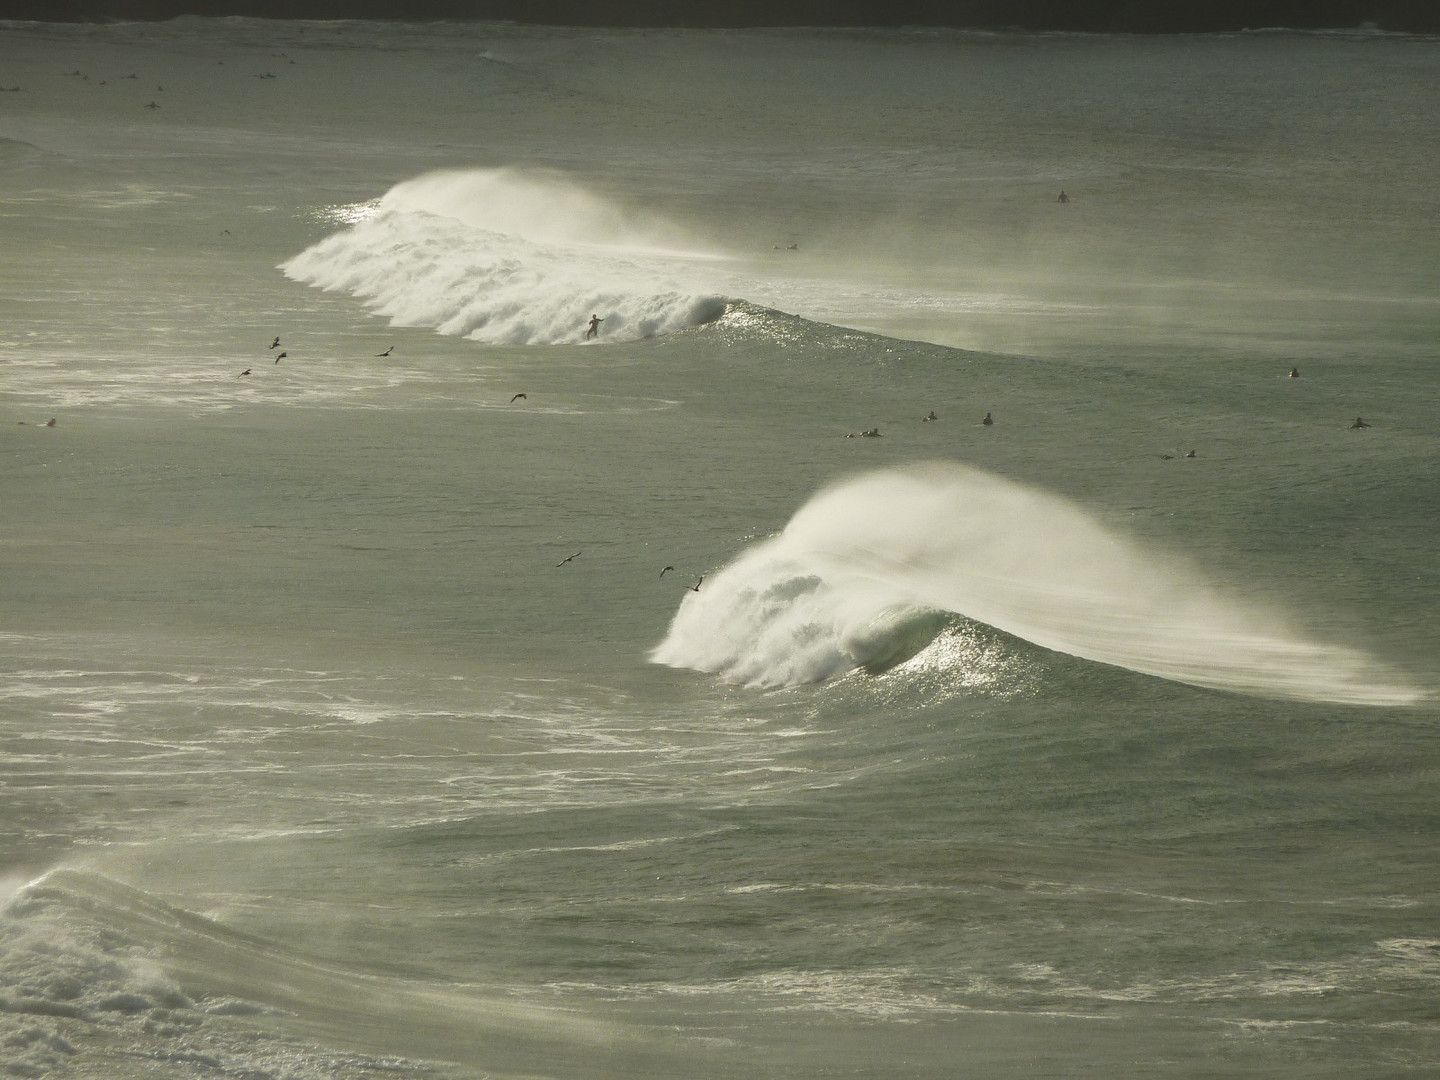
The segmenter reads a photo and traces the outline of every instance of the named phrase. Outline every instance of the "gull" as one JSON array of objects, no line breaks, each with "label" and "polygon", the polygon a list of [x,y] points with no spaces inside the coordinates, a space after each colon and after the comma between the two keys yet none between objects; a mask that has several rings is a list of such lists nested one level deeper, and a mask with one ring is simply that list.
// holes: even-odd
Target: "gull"
[{"label": "gull", "polygon": [[663,577],[664,573],[675,569],[674,565],[666,565],[660,572],[659,576]]},{"label": "gull", "polygon": [[252,370],[249,368],[247,368],[236,376],[239,377],[248,376],[252,374]]},{"label": "gull", "polygon": [[579,556],[583,552],[577,551],[576,553],[564,559],[559,563],[556,564],[557,568],[566,564]]},{"label": "gull", "polygon": [[520,399],[528,400],[527,394],[523,392],[515,394],[510,400],[511,404]]},{"label": "gull", "polygon": [[289,352],[283,351],[277,355],[274,362],[277,364],[281,361],[279,360],[286,358]]},{"label": "gull", "polygon": [[704,579],[703,574],[694,586],[685,586],[686,590],[698,593],[700,590],[700,586]]},{"label": "gull", "polygon": [[389,357],[393,351],[394,346],[393,345],[385,351],[380,354],[376,354],[376,358],[382,358]]},{"label": "gull", "polygon": [[280,346],[280,338],[276,336],[269,347],[272,350]]}]

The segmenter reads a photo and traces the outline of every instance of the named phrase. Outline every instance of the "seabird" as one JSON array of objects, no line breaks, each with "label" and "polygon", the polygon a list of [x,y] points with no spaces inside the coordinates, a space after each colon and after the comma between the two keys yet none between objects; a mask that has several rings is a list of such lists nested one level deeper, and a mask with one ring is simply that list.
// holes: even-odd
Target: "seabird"
[{"label": "seabird", "polygon": [[694,586],[685,586],[690,591],[698,593],[700,590],[700,586],[704,579],[703,574]]},{"label": "seabird", "polygon": [[277,364],[281,361],[280,360],[288,356],[288,352],[283,351],[277,355],[274,362]]},{"label": "seabird", "polygon": [[523,392],[519,392],[512,396],[509,402],[513,403],[514,401],[524,399],[528,401],[527,394]]},{"label": "seabird", "polygon": [[273,340],[271,345],[268,349],[272,350],[280,346],[280,339],[277,335]]},{"label": "seabird", "polygon": [[252,369],[248,368],[243,371],[236,377],[248,376],[252,374]]},{"label": "seabird", "polygon": [[144,106],[148,109],[157,109],[161,106],[156,102],[152,100]]},{"label": "seabird", "polygon": [[1351,426],[1351,429],[1367,428],[1371,426],[1364,421],[1362,417],[1357,416],[1354,422]]},{"label": "seabird", "polygon": [[566,564],[576,558],[583,552],[577,551],[576,553],[564,559],[559,563],[556,564],[557,568]]},{"label": "seabird", "polygon": [[394,346],[393,345],[385,351],[380,354],[376,354],[377,358],[382,358],[389,357],[393,351]]},{"label": "seabird", "polygon": [[671,565],[667,565],[661,569],[659,576],[663,577],[664,573],[676,569]]}]

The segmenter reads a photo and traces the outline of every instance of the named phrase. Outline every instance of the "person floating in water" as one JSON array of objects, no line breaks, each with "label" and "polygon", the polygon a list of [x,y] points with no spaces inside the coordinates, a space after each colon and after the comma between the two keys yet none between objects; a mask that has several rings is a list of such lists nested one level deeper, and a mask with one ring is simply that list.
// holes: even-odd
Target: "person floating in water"
[{"label": "person floating in water", "polygon": [[993,426],[994,422],[991,412],[987,412],[981,423],[985,426]]},{"label": "person floating in water", "polygon": [[1288,375],[1289,378],[1299,378],[1300,374],[1297,367],[1292,367],[1289,372]]},{"label": "person floating in water", "polygon": [[1351,429],[1361,429],[1370,427],[1370,425],[1364,421],[1362,417],[1357,416],[1354,422],[1351,426]]},{"label": "person floating in water", "polygon": [[604,320],[597,315],[593,313],[587,329],[585,336],[587,340],[593,337],[598,337],[599,326]]},{"label": "person floating in water", "polygon": [[1067,193],[1062,189],[1056,201],[1063,204],[1069,202],[1070,200]]}]

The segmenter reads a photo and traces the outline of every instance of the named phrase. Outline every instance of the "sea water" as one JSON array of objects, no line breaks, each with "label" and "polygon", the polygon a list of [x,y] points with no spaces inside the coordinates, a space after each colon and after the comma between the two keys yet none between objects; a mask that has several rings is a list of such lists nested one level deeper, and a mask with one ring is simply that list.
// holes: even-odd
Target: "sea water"
[{"label": "sea water", "polygon": [[185,19],[161,24],[0,24],[0,414],[0,1071],[24,1077],[1422,1076],[1438,1067],[1437,619],[1440,62],[1435,40],[1364,32],[1164,38],[915,31],[578,31],[491,25]]}]

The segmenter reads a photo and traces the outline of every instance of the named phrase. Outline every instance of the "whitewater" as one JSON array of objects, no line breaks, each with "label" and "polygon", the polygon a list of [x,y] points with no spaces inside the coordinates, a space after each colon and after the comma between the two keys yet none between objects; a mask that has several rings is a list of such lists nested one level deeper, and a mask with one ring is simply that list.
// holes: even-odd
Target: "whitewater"
[{"label": "whitewater", "polygon": [[1435,812],[1440,499],[1436,41],[1370,31],[1163,37],[900,30],[618,31],[504,25],[183,19],[161,24],[0,24],[0,309],[0,1074],[55,1078],[666,1077],[1430,1076],[1440,1059]]}]

